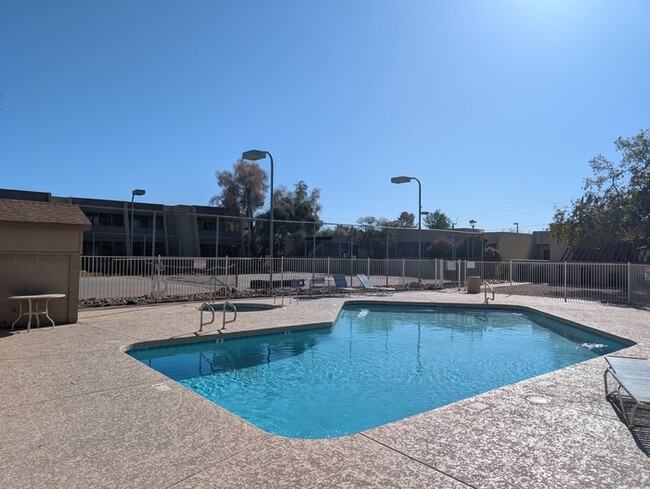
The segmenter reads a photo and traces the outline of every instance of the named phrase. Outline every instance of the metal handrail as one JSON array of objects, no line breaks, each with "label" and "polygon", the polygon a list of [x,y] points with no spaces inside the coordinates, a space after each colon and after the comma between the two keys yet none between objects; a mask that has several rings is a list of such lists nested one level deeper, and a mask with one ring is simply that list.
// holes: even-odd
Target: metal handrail
[{"label": "metal handrail", "polygon": [[[228,323],[235,322],[237,318],[237,309],[234,304],[233,304],[229,301],[225,301],[223,305],[223,316],[222,329],[225,329],[225,325]],[[226,309],[228,306],[231,308],[234,313],[234,316],[232,320],[228,321],[226,321]]]},{"label": "metal handrail", "polygon": [[232,297],[233,293],[236,289],[232,286],[222,281],[216,277],[211,275],[210,280],[213,284],[213,295],[217,296],[216,295],[217,286],[219,285],[223,287],[226,291],[226,297]]},{"label": "metal handrail", "polygon": [[[200,325],[199,332],[203,332],[203,327],[204,325],[208,325],[213,323],[215,319],[215,311],[211,304],[206,303],[204,302],[200,307]],[[210,322],[203,323],[203,313],[206,309],[210,310],[212,314],[212,318]]]},{"label": "metal handrail", "polygon": [[[204,302],[200,307],[200,325],[199,332],[203,332],[203,326],[211,324],[215,321],[216,312],[214,308],[211,304]],[[225,329],[225,325],[228,323],[235,322],[237,318],[237,309],[234,304],[229,301],[225,301],[223,305],[223,310],[222,329]],[[212,317],[209,322],[203,322],[203,312],[207,310],[211,311]],[[234,313],[234,316],[232,320],[226,321],[226,310],[229,306]]]},{"label": "metal handrail", "polygon": [[488,287],[492,293],[492,297],[491,300],[494,301],[495,299],[495,292],[491,285],[485,280],[482,280],[482,283],[486,286],[484,289],[484,304],[488,304],[490,299],[488,298],[487,293],[487,292]]}]

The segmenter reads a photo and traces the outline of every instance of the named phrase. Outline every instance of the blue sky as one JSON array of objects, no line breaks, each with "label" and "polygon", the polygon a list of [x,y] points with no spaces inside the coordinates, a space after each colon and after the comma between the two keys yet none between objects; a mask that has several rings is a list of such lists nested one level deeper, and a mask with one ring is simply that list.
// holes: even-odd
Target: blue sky
[{"label": "blue sky", "polygon": [[650,127],[650,2],[643,0],[436,1],[334,0],[311,1],[123,0],[0,0],[0,161],[3,169],[0,187],[51,192],[55,195],[130,200],[132,188],[145,188],[147,202],[205,205],[218,190],[213,173],[230,168],[245,149],[268,149],[275,159],[275,185],[291,186],[300,179],[322,191],[322,218],[329,222],[354,223],[361,216],[396,218],[402,210],[417,211],[417,184],[391,185],[391,176],[408,175],[421,179],[423,210],[441,209],[463,228],[471,218],[487,230],[510,230],[517,221],[521,232],[543,229],[552,218],[554,205],[566,205],[581,193],[582,180],[590,175],[588,160],[599,152],[617,160],[613,141]]}]

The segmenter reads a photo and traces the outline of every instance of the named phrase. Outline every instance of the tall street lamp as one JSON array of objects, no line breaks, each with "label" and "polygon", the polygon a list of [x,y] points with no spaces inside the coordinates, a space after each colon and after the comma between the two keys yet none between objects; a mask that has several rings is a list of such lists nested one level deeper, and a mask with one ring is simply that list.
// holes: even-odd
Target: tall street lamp
[{"label": "tall street lamp", "polygon": [[134,200],[135,196],[143,196],[147,192],[143,189],[132,189],[131,210],[131,214],[130,237],[130,255],[133,256],[133,244],[134,228],[133,230],[134,222]]},{"label": "tall street lamp", "polygon": [[421,183],[419,179],[415,177],[407,176],[397,176],[391,178],[391,183],[395,184],[399,184],[408,183],[413,180],[417,181],[418,185],[418,252],[418,259],[419,263],[418,270],[418,280],[421,284],[422,280],[421,273],[421,219],[422,215],[421,192]]},{"label": "tall street lamp", "polygon": [[271,153],[267,151],[252,149],[254,150],[249,150],[242,153],[242,159],[253,161],[257,161],[263,159],[268,156],[270,160],[271,169],[270,176],[270,234],[269,243],[270,263],[269,286],[270,292],[273,288],[273,260],[274,256],[273,251],[274,214],[273,184],[274,178],[274,162]]},{"label": "tall street lamp", "polygon": [[[477,222],[477,221],[473,219],[469,221],[469,223],[472,229],[474,229]],[[473,242],[474,238],[472,234],[471,240],[472,252],[472,259],[474,259],[474,251],[473,246],[474,246]]]}]

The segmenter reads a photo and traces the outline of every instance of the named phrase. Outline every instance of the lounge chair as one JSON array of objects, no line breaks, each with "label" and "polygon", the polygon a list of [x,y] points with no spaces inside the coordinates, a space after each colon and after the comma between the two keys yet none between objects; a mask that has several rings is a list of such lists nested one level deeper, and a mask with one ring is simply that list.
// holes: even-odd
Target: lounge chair
[{"label": "lounge chair", "polygon": [[370,281],[368,277],[364,274],[357,274],[357,278],[358,278],[364,291],[373,293],[377,293],[381,295],[391,294],[396,290],[391,287],[381,287],[373,286]]},{"label": "lounge chair", "polygon": [[313,292],[320,290],[320,292],[324,297],[325,289],[325,278],[323,277],[313,277],[310,282],[309,295],[311,297],[313,297]]},{"label": "lounge chair", "polygon": [[[650,360],[646,359],[627,357],[605,356],[608,366],[604,374],[605,389],[606,397],[611,395],[616,396],[623,416],[631,429],[634,425],[637,408],[650,409]],[[607,384],[607,374],[609,374],[618,382],[618,387],[610,393]],[[633,404],[629,418],[626,412],[623,400],[624,397],[631,400]]]},{"label": "lounge chair", "polygon": [[333,275],[335,287],[338,292],[347,293],[347,294],[356,293],[356,290],[348,285],[345,275],[338,275]]},{"label": "lounge chair", "polygon": [[[286,295],[289,299],[290,304],[294,299],[297,305],[298,301],[298,297],[299,298],[303,283],[303,279],[295,278],[291,278],[289,284],[289,285],[281,288],[281,303],[283,306],[285,297]],[[274,304],[275,304],[277,296],[274,296]]]}]

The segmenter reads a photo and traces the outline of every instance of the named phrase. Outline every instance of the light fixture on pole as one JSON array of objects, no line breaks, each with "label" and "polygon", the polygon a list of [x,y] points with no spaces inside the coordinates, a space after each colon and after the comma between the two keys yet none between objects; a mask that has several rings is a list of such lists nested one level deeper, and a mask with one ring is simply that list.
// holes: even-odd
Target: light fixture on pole
[{"label": "light fixture on pole", "polygon": [[132,189],[131,210],[131,214],[130,237],[130,255],[133,256],[133,246],[134,228],[133,230],[134,222],[134,200],[135,196],[143,196],[147,192],[143,189]]},{"label": "light fixture on pole", "polygon": [[[470,242],[471,242],[472,250],[472,259],[474,259],[474,239],[472,235]],[[470,226],[474,229],[477,222],[477,221],[473,219],[469,221]],[[469,257],[469,253],[468,251],[468,255]]]},{"label": "light fixture on pole", "polygon": [[270,227],[269,250],[270,259],[269,278],[269,290],[273,290],[273,243],[274,239],[273,235],[274,227],[274,202],[273,197],[274,163],[273,158],[270,152],[266,151],[253,149],[254,150],[249,150],[242,153],[242,159],[252,161],[257,161],[266,158],[267,155],[270,160],[271,169],[270,174]]},{"label": "light fixture on pole", "polygon": [[421,193],[421,183],[419,179],[415,177],[407,176],[397,176],[391,178],[391,183],[395,184],[399,184],[408,183],[413,180],[417,181],[418,185],[418,252],[418,280],[421,284],[422,280],[421,273],[421,220],[422,214]]}]

